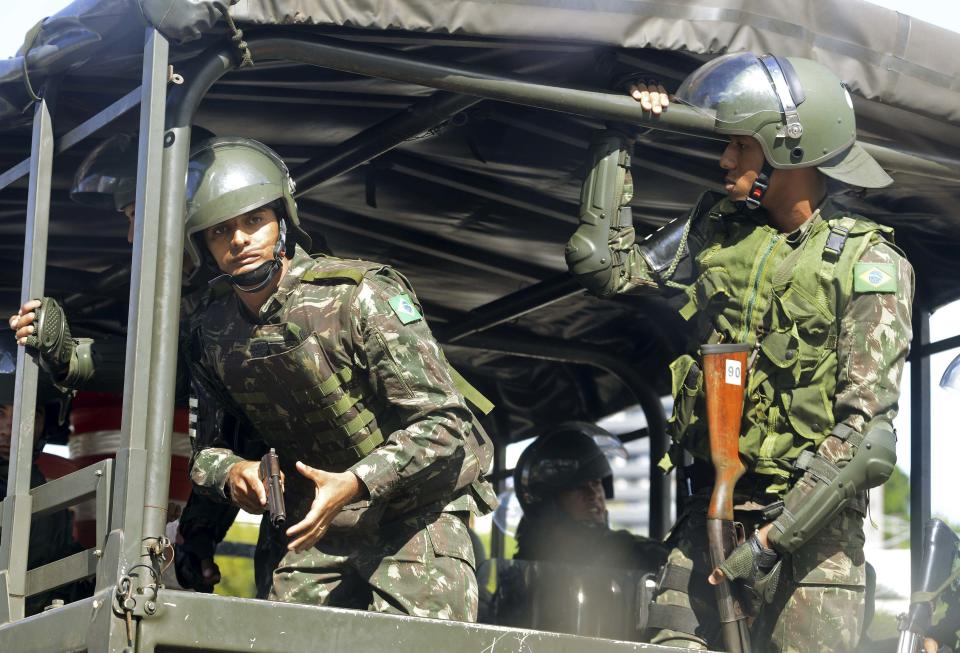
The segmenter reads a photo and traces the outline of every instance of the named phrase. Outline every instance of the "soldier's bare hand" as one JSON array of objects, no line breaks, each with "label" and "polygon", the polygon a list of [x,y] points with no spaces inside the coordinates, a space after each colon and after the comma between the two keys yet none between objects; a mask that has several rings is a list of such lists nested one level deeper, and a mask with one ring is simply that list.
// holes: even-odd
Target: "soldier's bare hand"
[{"label": "soldier's bare hand", "polygon": [[923,641],[923,653],[937,653],[939,650],[939,645],[937,641],[932,638],[925,637]]},{"label": "soldier's bare hand", "polygon": [[231,466],[228,471],[227,478],[227,485],[232,502],[251,514],[262,514],[267,504],[266,491],[262,482],[259,477],[259,461],[241,461]]},{"label": "soldier's bare hand", "polygon": [[641,104],[642,108],[655,114],[659,114],[666,110],[670,103],[669,96],[662,84],[650,82],[650,83],[639,82],[629,84],[628,89],[629,95],[635,100]]},{"label": "soldier's bare hand", "polygon": [[323,537],[330,523],[342,508],[360,495],[362,488],[359,478],[351,472],[332,473],[310,467],[299,461],[296,463],[297,471],[315,483],[315,497],[307,514],[304,519],[290,527],[286,532],[287,536],[292,538],[288,545],[288,549],[299,553],[311,547]]},{"label": "soldier's bare hand", "polygon": [[38,298],[27,302],[22,305],[19,312],[9,317],[8,322],[10,329],[14,331],[18,344],[23,345],[27,336],[31,335],[34,331],[33,324],[36,318],[36,309],[40,307],[41,302]]}]

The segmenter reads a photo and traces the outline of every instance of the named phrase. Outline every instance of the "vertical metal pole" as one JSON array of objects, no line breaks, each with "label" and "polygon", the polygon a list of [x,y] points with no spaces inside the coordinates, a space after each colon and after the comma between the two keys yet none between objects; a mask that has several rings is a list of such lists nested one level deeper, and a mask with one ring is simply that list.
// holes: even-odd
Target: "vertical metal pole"
[{"label": "vertical metal pole", "polygon": [[913,341],[911,347],[911,432],[910,509],[911,574],[913,591],[917,590],[920,577],[924,526],[931,516],[931,485],[930,481],[931,455],[930,441],[931,437],[931,381],[930,358],[922,349],[930,342],[929,329],[930,312],[916,306],[913,317]]},{"label": "vertical metal pole", "polygon": [[659,468],[658,464],[668,450],[670,444],[670,440],[665,427],[665,419],[662,408],[657,412],[648,410],[648,406],[644,405],[644,410],[648,423],[648,431],[650,439],[649,480],[650,486],[648,536],[657,540],[663,539],[670,528],[671,500],[671,487],[672,479]]},{"label": "vertical metal pole", "polygon": [[161,234],[159,222],[161,163],[167,75],[168,42],[157,30],[147,28],[144,53],[133,257],[124,386],[122,429],[125,446],[118,451],[113,528],[123,528],[127,560],[131,565],[148,556],[148,543],[144,544],[146,515],[166,506],[147,505],[148,487],[153,480],[148,474],[148,445],[164,438],[163,434],[149,433],[152,384],[164,385],[151,365],[158,353],[154,351],[155,335],[165,327],[176,331],[176,322],[171,326],[159,321],[162,311],[155,302]]},{"label": "vertical metal pole", "polygon": [[[20,619],[24,617],[25,582],[32,510],[30,487],[35,425],[38,365],[18,346],[14,401],[13,423],[16,429],[11,444],[7,497],[4,504],[2,529],[0,536],[0,623]],[[54,138],[51,118],[46,101],[41,99],[36,105],[34,114],[25,235],[21,303],[43,296],[44,289]]]}]

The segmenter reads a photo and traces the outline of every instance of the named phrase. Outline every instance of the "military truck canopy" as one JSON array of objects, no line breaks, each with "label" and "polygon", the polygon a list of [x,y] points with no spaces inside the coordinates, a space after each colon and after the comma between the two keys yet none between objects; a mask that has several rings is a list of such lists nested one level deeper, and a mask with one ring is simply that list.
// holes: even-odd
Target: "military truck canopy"
[{"label": "military truck canopy", "polygon": [[[655,395],[667,394],[666,362],[683,346],[684,325],[668,302],[657,298],[592,299],[565,276],[563,245],[575,227],[585,148],[601,121],[482,98],[468,101],[422,86],[292,63],[257,59],[217,80],[201,104],[194,122],[220,135],[237,134],[262,140],[285,156],[300,184],[302,216],[316,243],[324,238],[336,254],[392,263],[411,278],[447,351],[504,407],[519,406],[505,431],[522,438],[539,419],[598,417],[636,400],[608,373],[618,360],[638,371]],[[247,41],[268,35],[321,34],[344,43],[574,87],[619,93],[630,76],[660,79],[671,92],[691,70],[719,53],[748,50],[809,57],[826,63],[846,81],[854,95],[860,136],[897,181],[891,188],[843,198],[859,212],[897,228],[897,241],[917,267],[918,304],[930,310],[960,296],[954,263],[960,232],[960,35],[858,0],[799,0],[789,3],[731,0],[669,2],[609,0],[511,0],[507,2],[435,2],[431,0],[242,0],[228,10]],[[189,75],[191,60],[208,48],[229,44],[234,33],[210,0],[78,0],[28,33],[20,55],[0,63],[0,171],[20,163],[30,150],[31,95],[46,93],[58,138],[140,85],[144,27],[151,23],[170,39],[174,72]],[[78,206],[67,197],[72,175],[81,159],[99,140],[119,130],[137,131],[135,110],[92,137],[66,150],[55,160],[47,292],[89,307],[74,329],[94,333],[123,331],[129,287],[103,272],[130,261],[123,220],[107,212]],[[683,213],[704,189],[720,189],[719,141],[641,130],[633,162],[636,191],[632,209],[639,232],[649,232]],[[15,308],[20,287],[27,178],[0,190],[0,245],[3,249],[0,307]],[[370,128],[407,110],[434,116],[433,122],[380,156],[333,177],[340,158],[355,145],[370,146],[370,157],[393,144],[390,132]],[[602,368],[566,365],[588,359]]]}]

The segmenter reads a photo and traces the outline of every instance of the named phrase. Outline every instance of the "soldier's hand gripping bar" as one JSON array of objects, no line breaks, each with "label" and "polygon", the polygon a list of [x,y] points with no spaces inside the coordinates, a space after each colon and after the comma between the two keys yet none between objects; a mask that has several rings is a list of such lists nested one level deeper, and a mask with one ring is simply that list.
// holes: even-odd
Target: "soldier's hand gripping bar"
[{"label": "soldier's hand gripping bar", "polygon": [[259,470],[259,476],[264,485],[267,496],[267,511],[272,527],[279,529],[285,524],[286,518],[283,490],[279,460],[274,448],[271,448],[261,459]]}]

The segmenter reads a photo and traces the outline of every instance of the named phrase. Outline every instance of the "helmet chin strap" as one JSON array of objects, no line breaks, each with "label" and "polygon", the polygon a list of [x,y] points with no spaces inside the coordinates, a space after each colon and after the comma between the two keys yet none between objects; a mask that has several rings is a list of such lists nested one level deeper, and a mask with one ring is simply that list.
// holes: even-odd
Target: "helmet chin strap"
[{"label": "helmet chin strap", "polygon": [[753,210],[760,208],[763,199],[768,189],[770,180],[773,170],[773,168],[765,157],[764,163],[757,177],[751,186],[744,203],[748,209]]},{"label": "helmet chin strap", "polygon": [[233,287],[242,292],[249,293],[255,293],[267,287],[282,268],[282,261],[286,248],[286,223],[284,219],[279,219],[279,235],[273,251],[273,259],[262,264],[253,270],[236,275],[222,274],[209,281],[207,285],[211,286],[223,280],[229,281]]}]

